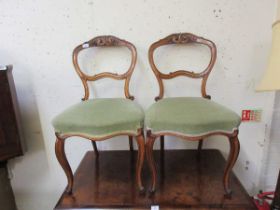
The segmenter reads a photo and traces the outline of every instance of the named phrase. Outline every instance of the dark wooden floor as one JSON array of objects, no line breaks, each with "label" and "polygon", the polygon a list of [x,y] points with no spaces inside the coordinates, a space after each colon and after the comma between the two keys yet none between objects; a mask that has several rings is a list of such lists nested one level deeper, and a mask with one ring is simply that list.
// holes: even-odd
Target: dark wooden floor
[{"label": "dark wooden floor", "polygon": [[[159,175],[157,189],[155,195],[151,195],[147,192],[141,196],[136,189],[134,171],[135,171],[136,151],[133,155],[128,151],[106,151],[100,153],[99,159],[95,159],[93,152],[88,152],[81,163],[75,174],[74,182],[73,195],[70,196],[63,193],[55,209],[101,209],[105,208],[118,209],[151,209],[151,205],[159,205],[160,209],[197,209],[201,210],[211,209],[246,210],[255,209],[250,197],[247,194],[235,176],[231,175],[231,184],[233,191],[232,199],[225,198],[222,183],[223,172],[225,161],[221,154],[218,150],[203,150],[201,154],[201,158],[197,160],[197,151],[193,150],[168,150],[161,156],[159,151],[155,152]],[[143,177],[145,187],[149,186],[149,172],[145,166]]]}]

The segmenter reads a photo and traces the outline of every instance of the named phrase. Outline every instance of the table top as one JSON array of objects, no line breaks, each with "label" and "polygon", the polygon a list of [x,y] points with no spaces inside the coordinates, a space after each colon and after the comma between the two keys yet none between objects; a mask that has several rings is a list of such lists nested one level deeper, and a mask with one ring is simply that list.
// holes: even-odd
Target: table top
[{"label": "table top", "polygon": [[158,206],[162,209],[220,209],[243,210],[255,209],[251,199],[242,186],[234,174],[231,174],[230,182],[233,192],[231,199],[225,198],[222,182],[223,172],[225,161],[219,150],[202,150],[200,159],[196,150],[167,150],[162,154],[158,151],[154,152],[156,163],[157,161],[158,177],[157,190],[154,194],[150,194],[147,189],[150,182],[149,171],[145,163],[143,173],[143,182],[147,192],[140,194],[137,190],[135,179],[135,167],[137,156],[137,152],[132,153],[128,151],[101,151],[98,159],[95,158],[94,152],[87,152],[76,172],[74,178],[73,195],[68,195],[63,193],[56,206],[55,209],[145,209],[151,209],[152,205]]}]

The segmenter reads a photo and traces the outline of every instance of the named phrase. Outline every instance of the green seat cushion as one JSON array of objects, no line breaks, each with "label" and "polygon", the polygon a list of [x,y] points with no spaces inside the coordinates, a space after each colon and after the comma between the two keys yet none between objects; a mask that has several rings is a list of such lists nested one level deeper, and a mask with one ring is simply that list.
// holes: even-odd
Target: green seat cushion
[{"label": "green seat cushion", "polygon": [[55,131],[61,134],[75,135],[76,134],[84,135],[88,137],[102,137],[115,134],[121,132],[128,132],[136,134],[138,129],[143,127],[144,117],[144,113],[141,108],[137,104],[130,100],[122,98],[105,98],[101,99],[94,99],[81,102],[67,109],[56,117],[55,118],[52,123]]},{"label": "green seat cushion", "polygon": [[199,97],[178,97],[174,98],[167,98],[160,100],[152,105],[146,112],[145,117],[145,121],[147,129],[151,129],[153,133],[168,131],[191,136],[197,136],[204,135],[211,132],[220,131],[228,133],[232,133],[240,125],[241,119],[236,113],[225,107],[210,100]]}]

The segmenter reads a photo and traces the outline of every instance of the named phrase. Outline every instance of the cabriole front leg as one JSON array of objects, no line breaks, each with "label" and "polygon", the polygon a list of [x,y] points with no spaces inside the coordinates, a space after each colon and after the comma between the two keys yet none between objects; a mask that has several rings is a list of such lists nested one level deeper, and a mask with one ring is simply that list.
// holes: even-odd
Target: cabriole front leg
[{"label": "cabriole front leg", "polygon": [[230,172],[231,172],[234,165],[238,157],[240,149],[240,145],[237,134],[236,136],[232,137],[229,138],[230,147],[230,151],[228,159],[225,170],[223,179],[223,183],[226,197],[227,196],[231,196],[232,191],[229,186],[229,178]]},{"label": "cabriole front leg", "polygon": [[57,159],[64,171],[67,177],[68,183],[66,188],[66,192],[69,194],[73,193],[72,192],[73,184],[73,174],[70,166],[65,154],[64,143],[65,145],[65,139],[59,138],[58,134],[57,137],[55,145],[55,151]]},{"label": "cabriole front leg", "polygon": [[136,179],[138,187],[140,192],[143,192],[144,190],[144,188],[142,182],[142,170],[144,161],[145,151],[145,143],[143,133],[142,131],[140,135],[136,137],[138,148],[138,153],[136,173]]},{"label": "cabriole front leg", "polygon": [[151,193],[155,192],[156,184],[156,176],[157,176],[156,172],[156,168],[154,159],[153,154],[153,146],[156,138],[151,135],[150,131],[148,131],[147,136],[146,150],[147,160],[152,176],[152,182],[150,190]]}]

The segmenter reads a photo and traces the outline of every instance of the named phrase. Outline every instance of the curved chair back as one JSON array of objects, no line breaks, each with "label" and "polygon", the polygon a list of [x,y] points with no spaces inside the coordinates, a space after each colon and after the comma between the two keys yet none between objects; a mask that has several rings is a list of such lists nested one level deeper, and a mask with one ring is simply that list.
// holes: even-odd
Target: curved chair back
[{"label": "curved chair back", "polygon": [[[131,43],[125,40],[120,39],[114,36],[98,36],[76,47],[73,52],[72,58],[75,69],[79,76],[82,81],[84,87],[85,93],[84,98],[81,100],[87,100],[89,97],[89,92],[88,81],[94,81],[105,78],[109,78],[119,80],[125,80],[124,91],[126,99],[127,98],[133,100],[134,98],[129,92],[129,82],[135,67],[137,56],[137,52],[135,46]],[[92,47],[113,47],[122,46],[126,47],[130,50],[131,54],[131,61],[129,69],[125,73],[121,74],[113,73],[109,72],[105,72],[93,75],[88,75],[82,71],[78,63],[78,54],[83,50]]]},{"label": "curved chair back", "polygon": [[[179,33],[177,34],[173,34],[166,37],[152,44],[149,49],[149,54],[148,54],[151,67],[156,77],[159,84],[159,94],[155,99],[156,101],[163,98],[164,92],[163,79],[171,79],[180,76],[185,76],[193,78],[202,78],[201,91],[202,97],[210,99],[210,95],[206,95],[206,83],[209,75],[215,63],[217,54],[215,45],[213,42],[202,37],[197,36],[193,34],[187,33]],[[179,70],[175,71],[168,74],[165,74],[159,71],[159,70],[155,64],[154,59],[154,52],[158,47],[166,45],[175,44],[188,44],[190,43],[196,43],[208,46],[210,48],[211,54],[211,58],[209,63],[206,69],[199,73],[191,72],[193,71]]]}]

